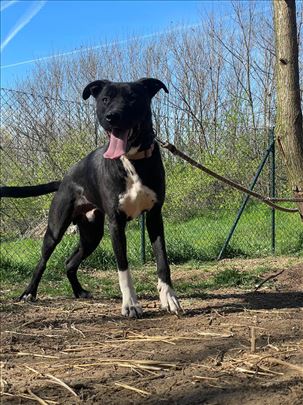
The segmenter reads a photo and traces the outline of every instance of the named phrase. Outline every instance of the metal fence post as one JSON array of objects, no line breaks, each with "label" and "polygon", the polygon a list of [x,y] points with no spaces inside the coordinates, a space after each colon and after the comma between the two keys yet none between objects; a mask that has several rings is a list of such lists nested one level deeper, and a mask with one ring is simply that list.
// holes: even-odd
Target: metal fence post
[{"label": "metal fence post", "polygon": [[[276,178],[275,173],[276,169],[275,158],[275,137],[274,128],[271,128],[269,134],[269,140],[272,146],[271,150],[270,163],[270,180],[269,178],[270,186],[270,197],[275,199],[276,195]],[[273,254],[275,253],[276,241],[276,224],[275,217],[276,215],[275,208],[271,208],[271,249]]]},{"label": "metal fence post", "polygon": [[141,241],[140,245],[141,249],[141,258],[142,264],[145,264],[146,262],[146,248],[145,229],[145,215],[143,212],[140,217],[140,237]]},{"label": "metal fence post", "polygon": [[[234,233],[238,223],[250,198],[250,195],[246,195],[244,198],[235,220],[226,239],[222,248],[217,258],[217,260],[221,260],[223,257],[227,247]],[[249,188],[252,192],[254,188],[262,171],[267,160],[272,151],[273,143],[274,145],[274,140],[271,140],[271,141],[268,148],[265,153],[264,157],[260,165],[259,166],[254,178]]]}]

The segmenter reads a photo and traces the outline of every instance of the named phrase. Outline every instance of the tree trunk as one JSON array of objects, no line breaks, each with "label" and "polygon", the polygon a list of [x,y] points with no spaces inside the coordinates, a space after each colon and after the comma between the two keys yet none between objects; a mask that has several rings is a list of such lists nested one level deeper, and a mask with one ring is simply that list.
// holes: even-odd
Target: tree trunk
[{"label": "tree trunk", "polygon": [[[298,48],[296,18],[296,7],[295,0],[273,0],[274,12],[275,36],[276,62],[277,106],[276,131],[277,140],[281,149],[288,171],[288,177],[293,191],[296,197],[303,197],[303,140],[302,115],[300,97],[299,72],[298,63]],[[302,218],[303,220],[303,203],[298,203]]]}]

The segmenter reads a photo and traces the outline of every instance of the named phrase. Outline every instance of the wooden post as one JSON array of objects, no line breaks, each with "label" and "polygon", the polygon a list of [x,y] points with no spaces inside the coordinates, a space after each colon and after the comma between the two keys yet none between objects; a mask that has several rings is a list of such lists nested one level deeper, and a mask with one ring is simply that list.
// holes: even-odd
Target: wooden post
[{"label": "wooden post", "polygon": [[[298,61],[298,47],[296,17],[296,7],[295,0],[273,0],[274,12],[275,38],[276,60],[276,77],[277,99],[276,104],[277,108],[276,125],[275,134],[287,167],[288,173],[288,178],[294,194],[295,198],[303,198],[303,141],[302,114],[300,98],[299,72]],[[303,204],[298,202],[298,207],[300,211],[302,220],[303,220]]]}]

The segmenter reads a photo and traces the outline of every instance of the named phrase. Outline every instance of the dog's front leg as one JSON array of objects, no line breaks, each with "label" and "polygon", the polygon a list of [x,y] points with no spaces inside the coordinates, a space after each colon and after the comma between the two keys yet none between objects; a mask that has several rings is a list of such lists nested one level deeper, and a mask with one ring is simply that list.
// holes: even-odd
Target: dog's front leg
[{"label": "dog's front leg", "polygon": [[172,286],[169,266],[167,256],[165,243],[163,221],[162,219],[161,208],[156,207],[146,214],[146,224],[156,261],[158,277],[158,288],[161,305],[162,307],[170,312],[178,314],[182,310]]},{"label": "dog's front leg", "polygon": [[109,225],[112,243],[117,263],[118,269],[119,279],[119,283],[122,295],[122,315],[127,316],[131,318],[138,318],[142,316],[142,307],[138,302],[135,290],[133,284],[130,272],[128,268],[127,251],[125,231],[125,227],[126,225],[125,220],[117,219],[111,220]]}]

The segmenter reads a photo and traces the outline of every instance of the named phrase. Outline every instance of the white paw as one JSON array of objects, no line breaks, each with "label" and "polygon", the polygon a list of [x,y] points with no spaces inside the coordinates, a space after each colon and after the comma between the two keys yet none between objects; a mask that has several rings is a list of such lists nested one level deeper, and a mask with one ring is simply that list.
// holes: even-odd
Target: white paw
[{"label": "white paw", "polygon": [[121,312],[123,316],[131,318],[141,318],[143,313],[143,311],[141,306],[138,302],[134,302],[132,301],[134,300],[130,299],[125,302],[122,303],[122,307]]},{"label": "white paw", "polygon": [[170,312],[173,313],[177,314],[182,311],[182,309],[179,303],[176,295],[174,291],[170,286],[159,279],[158,282],[158,288],[161,305],[162,308],[165,309]]},{"label": "white paw", "polygon": [[24,295],[23,293],[19,299],[20,301],[27,302],[33,302],[37,300],[35,296],[30,293],[26,294],[24,292]]},{"label": "white paw", "polygon": [[142,315],[142,306],[138,303],[135,291],[129,270],[118,271],[119,277],[119,281],[120,287],[122,294],[122,308],[121,312],[123,316],[134,318],[140,318]]}]

